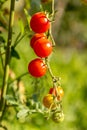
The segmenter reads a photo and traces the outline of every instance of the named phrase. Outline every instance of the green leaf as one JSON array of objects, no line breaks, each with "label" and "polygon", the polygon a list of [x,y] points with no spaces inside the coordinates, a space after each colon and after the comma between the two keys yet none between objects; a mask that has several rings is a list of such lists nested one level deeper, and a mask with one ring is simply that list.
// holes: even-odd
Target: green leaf
[{"label": "green leaf", "polygon": [[17,118],[22,118],[20,117],[24,118],[28,115],[29,109],[28,108],[24,108],[20,110],[17,114]]},{"label": "green leaf", "polygon": [[22,36],[24,33],[24,25],[22,20],[20,18],[18,22],[19,24],[20,29]]},{"label": "green leaf", "polygon": [[20,59],[20,57],[18,53],[14,48],[12,45],[11,50],[11,56],[17,58],[15,59]]},{"label": "green leaf", "polygon": [[5,99],[7,102],[7,104],[12,105],[18,105],[17,101],[15,100],[13,96],[9,95],[7,95],[6,94]]}]

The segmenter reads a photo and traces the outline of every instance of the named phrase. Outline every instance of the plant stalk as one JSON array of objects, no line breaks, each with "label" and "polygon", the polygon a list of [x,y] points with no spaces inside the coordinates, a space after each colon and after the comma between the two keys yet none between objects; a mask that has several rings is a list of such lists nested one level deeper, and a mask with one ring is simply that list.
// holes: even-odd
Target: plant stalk
[{"label": "plant stalk", "polygon": [[11,0],[10,9],[9,21],[8,34],[7,45],[5,57],[5,63],[4,72],[3,81],[1,95],[0,107],[1,115],[0,114],[1,118],[3,115],[2,115],[5,108],[5,98],[4,97],[6,96],[7,90],[8,81],[9,75],[9,67],[11,54],[11,50],[12,36],[12,30],[14,19],[14,14],[15,0]]},{"label": "plant stalk", "polygon": [[54,6],[55,1],[53,0],[52,1],[52,15],[54,16],[55,13]]}]

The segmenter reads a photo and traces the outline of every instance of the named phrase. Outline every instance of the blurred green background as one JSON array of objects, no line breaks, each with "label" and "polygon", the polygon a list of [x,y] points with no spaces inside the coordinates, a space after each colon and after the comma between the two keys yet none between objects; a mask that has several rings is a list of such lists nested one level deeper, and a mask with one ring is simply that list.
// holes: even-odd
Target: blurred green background
[{"label": "blurred green background", "polygon": [[[34,114],[29,116],[27,120],[24,122],[20,122],[22,121],[16,119],[16,115],[14,111],[14,109],[9,110],[6,118],[3,122],[8,128],[8,130],[23,130],[21,129],[28,130],[49,130],[47,129],[54,130],[87,130],[87,6],[80,1],[82,0],[55,0],[55,9],[59,11],[56,14],[55,21],[53,24],[52,32],[55,40],[56,42],[56,46],[54,50],[52,55],[50,57],[50,62],[54,75],[58,75],[61,79],[61,83],[65,94],[63,100],[63,108],[65,116],[65,120],[61,123],[59,124],[55,123],[51,120],[46,120],[42,115],[38,114]],[[11,68],[16,75],[16,77],[17,77],[26,72],[27,72],[27,66],[30,61],[36,57],[33,51],[29,45],[30,37],[28,36],[29,37],[24,37],[20,43],[15,48],[18,53],[21,59],[17,59],[13,57],[10,64]],[[38,100],[42,102],[42,100],[43,96],[47,93],[52,84],[49,74],[45,77],[38,79],[39,84],[35,87],[32,83],[32,81],[36,81],[36,79],[32,77],[28,74],[21,78],[25,87],[25,91],[31,98],[31,94],[32,95],[38,94],[38,98]],[[16,2],[16,12],[14,29],[13,38],[13,42],[20,31],[21,27],[19,25],[18,18],[23,19],[25,24],[25,18],[23,10],[25,8],[29,11],[30,15],[38,11],[40,11],[40,0],[26,0],[23,4],[23,0],[19,0],[19,4],[18,6]],[[9,11],[8,7],[5,2],[4,8],[6,12],[7,11],[4,17],[6,23],[3,23],[1,19],[0,20],[0,30],[2,26],[1,22],[2,23],[4,28],[7,23]],[[3,69],[0,60],[0,88],[2,84]],[[7,38],[7,31],[2,31],[1,29],[2,33],[0,33],[0,39],[3,35],[5,41]],[[45,10],[46,8],[49,12],[51,3],[47,3],[42,5]],[[38,90],[41,90],[39,94],[38,93]],[[4,55],[3,58],[4,60]]]}]

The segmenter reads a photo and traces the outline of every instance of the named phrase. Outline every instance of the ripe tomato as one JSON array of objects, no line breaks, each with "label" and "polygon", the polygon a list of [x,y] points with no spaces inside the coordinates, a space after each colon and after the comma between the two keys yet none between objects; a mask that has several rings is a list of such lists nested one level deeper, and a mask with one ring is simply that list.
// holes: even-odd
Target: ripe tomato
[{"label": "ripe tomato", "polygon": [[35,34],[34,34],[30,41],[30,46],[33,48],[34,43],[39,39],[43,37],[45,38],[47,36],[43,33],[37,33]]},{"label": "ripe tomato", "polygon": [[54,88],[50,88],[49,93],[50,94],[54,94],[52,95],[57,96],[58,101],[59,100],[61,100],[64,94],[64,92],[62,88],[63,87],[58,86],[56,91],[56,88],[52,87]]},{"label": "ripe tomato", "polygon": [[52,120],[57,123],[62,122],[64,120],[64,116],[63,112],[54,112],[52,116]]},{"label": "ripe tomato", "polygon": [[47,94],[43,99],[43,103],[45,107],[50,108],[51,104],[53,109],[55,106],[52,94]]},{"label": "ripe tomato", "polygon": [[33,60],[28,64],[28,70],[31,75],[38,78],[39,77],[44,76],[46,73],[47,67],[45,63],[44,63],[42,59],[38,58],[37,58]]},{"label": "ripe tomato", "polygon": [[31,18],[30,22],[30,26],[33,31],[37,33],[43,33],[47,31],[50,27],[50,23],[44,12],[37,12],[39,13],[35,13]]},{"label": "ripe tomato", "polygon": [[33,48],[37,56],[42,57],[44,58],[49,56],[51,54],[52,50],[52,44],[48,39],[41,37],[43,38],[38,39],[34,44]]}]

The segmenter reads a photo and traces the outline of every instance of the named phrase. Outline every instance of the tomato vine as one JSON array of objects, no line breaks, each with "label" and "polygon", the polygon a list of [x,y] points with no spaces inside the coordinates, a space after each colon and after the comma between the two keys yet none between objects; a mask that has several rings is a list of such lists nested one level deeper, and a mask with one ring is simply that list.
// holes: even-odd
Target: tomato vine
[{"label": "tomato vine", "polygon": [[[52,70],[50,66],[49,59],[49,55],[52,54],[52,51],[55,46],[55,42],[52,35],[51,29],[52,23],[54,20],[55,15],[54,6],[54,0],[52,2],[52,13],[50,14],[46,12],[45,11],[45,15],[43,12],[38,12],[34,14],[31,18],[30,22],[30,26],[33,32],[35,32],[34,36],[31,38],[30,45],[33,49],[35,53],[38,57],[42,58],[44,59],[41,59],[45,61],[44,65],[41,66],[43,67],[47,66],[47,68],[51,77],[52,77],[53,85],[53,86],[50,91],[45,97],[44,95],[43,101],[43,105],[49,110],[47,110],[49,114],[48,118],[50,118],[50,117],[56,122],[60,122],[60,120],[63,121],[64,117],[63,111],[62,108],[62,98],[64,94],[64,92],[61,86],[60,82],[60,78],[56,76],[54,76],[53,72],[52,74]],[[37,77],[37,78],[45,75],[46,73],[46,71],[44,72],[39,63],[35,63],[31,65],[32,61],[31,62],[29,64],[28,68],[29,72],[32,76]],[[51,41],[47,39],[49,39],[50,37]],[[32,60],[35,61],[38,59],[34,59],[36,60]],[[58,112],[58,117],[57,115]],[[46,34],[43,34],[44,33]]]},{"label": "tomato vine", "polygon": [[[5,55],[5,60],[4,71],[2,87],[1,93],[0,104],[0,127],[2,127],[5,129],[6,129],[2,124],[3,117],[6,111],[6,108],[10,107],[8,106],[13,106],[15,109],[17,113],[17,118],[24,117],[25,117],[30,114],[35,113],[40,113],[44,115],[47,119],[52,118],[52,120],[56,122],[60,122],[63,121],[64,117],[63,111],[62,108],[62,98],[64,94],[60,81],[60,77],[54,75],[51,68],[49,61],[49,57],[52,53],[55,46],[55,42],[53,37],[52,34],[52,22],[54,22],[55,15],[54,4],[54,0],[52,0],[52,13],[50,14],[49,12],[45,11],[38,12],[34,14],[31,17],[31,19],[29,15],[30,21],[28,20],[28,31],[31,31],[29,32],[25,31],[23,35],[21,37],[21,33],[19,33],[14,42],[14,45],[12,45],[12,36],[13,30],[14,16],[15,10],[14,12],[15,4],[15,0],[11,0],[10,12],[9,23],[8,32],[8,36],[6,48],[6,51],[2,53],[0,51],[0,55]],[[23,96],[23,100],[19,99],[20,91],[17,96],[15,93],[18,92],[18,88],[21,92],[20,88],[20,84],[21,84],[20,80],[21,76],[23,76],[29,73],[30,73],[32,77],[39,78],[45,75],[46,75],[47,70],[48,71],[51,77],[53,85],[49,89],[49,90],[48,94],[43,97],[43,99],[42,103],[33,101],[32,99],[27,99],[24,97]],[[10,64],[11,56],[15,54],[12,53],[15,53],[17,58],[19,59],[19,56],[15,49],[15,48],[26,35],[28,35],[28,33],[34,34],[33,35],[30,41],[30,45],[35,53],[37,57],[37,58],[29,62],[28,67],[28,72],[25,73],[17,78],[16,78],[14,73],[13,72],[13,76],[9,73],[11,72],[12,73],[10,69]],[[14,87],[15,86],[17,87],[11,91],[13,95],[8,96],[10,95],[7,94],[7,90],[12,83],[14,83]],[[13,80],[13,82],[8,83],[8,80],[10,76]],[[25,10],[25,15],[29,16],[28,12]],[[22,86],[22,91],[24,95],[23,83]],[[23,29],[26,30],[27,26]]]}]

